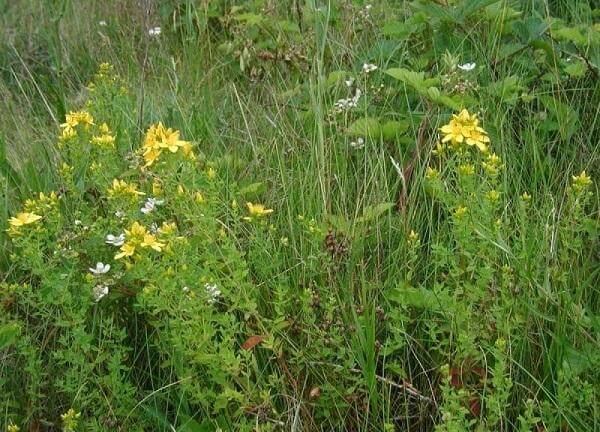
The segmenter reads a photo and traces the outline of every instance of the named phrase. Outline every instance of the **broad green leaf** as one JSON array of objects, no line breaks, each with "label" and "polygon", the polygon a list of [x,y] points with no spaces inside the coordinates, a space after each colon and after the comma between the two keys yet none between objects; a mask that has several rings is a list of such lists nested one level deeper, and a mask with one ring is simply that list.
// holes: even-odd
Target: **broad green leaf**
[{"label": "broad green leaf", "polygon": [[352,136],[372,137],[377,138],[381,135],[381,126],[377,118],[370,117],[366,117],[357,120],[348,127],[347,133]]},{"label": "broad green leaf", "polygon": [[545,33],[549,26],[548,23],[537,17],[530,17],[523,20],[516,21],[512,23],[512,27],[515,34],[520,38],[523,43],[527,44],[541,37]]},{"label": "broad green leaf", "polygon": [[579,28],[573,27],[563,27],[558,29],[551,32],[553,37],[559,40],[564,40],[572,42],[577,45],[583,47],[588,46],[588,38],[582,34]]},{"label": "broad green leaf", "polygon": [[266,188],[265,184],[261,182],[256,182],[243,187],[239,190],[239,194],[242,195],[256,195],[264,192]]},{"label": "broad green leaf", "polygon": [[416,89],[425,90],[425,84],[424,86],[425,79],[424,72],[417,72],[413,71],[403,68],[392,68],[385,71],[385,73],[407,84]]},{"label": "broad green leaf", "polygon": [[388,203],[383,203],[373,206],[368,206],[364,208],[363,212],[363,216],[357,218],[356,222],[362,223],[369,222],[375,220],[388,211],[393,208],[394,204],[387,202]]},{"label": "broad green leaf", "polygon": [[409,129],[410,124],[407,120],[402,121],[398,121],[390,120],[385,123],[381,128],[382,133],[384,140],[392,140],[396,138],[401,135]]},{"label": "broad green leaf", "polygon": [[0,350],[7,348],[13,344],[14,344],[19,335],[20,335],[21,329],[19,325],[15,323],[8,323],[0,326]]},{"label": "broad green leaf", "polygon": [[517,102],[520,94],[524,88],[521,84],[519,77],[512,75],[490,84],[486,89],[489,95],[498,99],[504,103],[513,104]]},{"label": "broad green leaf", "polygon": [[467,0],[461,3],[456,13],[457,19],[463,21],[480,10],[491,5],[495,4],[500,2],[500,0]]},{"label": "broad green leaf", "polygon": [[336,70],[338,71],[334,71],[330,72],[327,78],[326,84],[328,87],[332,87],[338,84],[341,84],[346,78],[348,76],[348,72],[341,70]]},{"label": "broad green leaf", "polygon": [[576,78],[584,77],[587,71],[587,67],[583,61],[575,60],[577,61],[574,61],[564,68],[565,72],[571,77]]}]

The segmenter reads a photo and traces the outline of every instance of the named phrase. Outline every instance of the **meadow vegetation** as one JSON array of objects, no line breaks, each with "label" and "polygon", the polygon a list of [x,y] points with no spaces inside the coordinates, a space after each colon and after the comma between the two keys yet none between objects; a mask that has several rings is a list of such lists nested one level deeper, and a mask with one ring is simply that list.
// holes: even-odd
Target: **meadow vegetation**
[{"label": "meadow vegetation", "polygon": [[25,0],[0,2],[0,429],[8,431],[437,431],[589,432],[600,429],[600,271],[598,177],[600,157],[600,5],[586,0],[249,0],[176,0],[154,1]]}]

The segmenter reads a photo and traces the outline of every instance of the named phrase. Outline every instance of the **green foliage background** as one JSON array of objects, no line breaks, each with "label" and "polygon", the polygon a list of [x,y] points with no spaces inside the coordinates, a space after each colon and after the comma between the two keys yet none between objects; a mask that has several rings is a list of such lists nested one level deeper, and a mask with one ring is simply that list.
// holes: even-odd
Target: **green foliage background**
[{"label": "green foliage background", "polygon": [[[424,431],[590,431],[600,429],[598,187],[600,134],[600,10],[593,0],[475,0],[287,1],[171,0],[166,1],[0,0],[0,272],[0,427],[27,430],[269,431],[273,430]],[[145,220],[139,211],[144,201],[115,204],[105,193],[115,177],[132,182],[152,195],[152,177],[140,172],[135,155],[147,128],[160,120],[195,145],[196,162],[175,158],[152,173],[164,183],[165,206]],[[171,254],[147,255],[130,268],[113,260],[103,236],[127,227],[136,219],[150,225],[174,220],[186,241]],[[462,107],[478,115],[502,164],[495,173],[486,168],[486,157],[476,152],[438,151],[439,129]],[[99,152],[81,135],[73,151],[58,148],[59,127],[69,110],[89,109],[98,123],[106,121],[118,139],[115,151]],[[11,240],[4,230],[26,200],[56,190],[62,198],[32,235]],[[96,303],[88,269],[98,261],[111,262],[110,295]],[[245,221],[247,202],[262,203],[275,212],[259,221]],[[103,61],[114,65],[115,81],[98,83],[97,69]],[[216,283],[222,294],[216,305],[206,301],[205,284]],[[338,110],[335,102],[355,96],[361,90],[356,106]],[[585,171],[594,183],[584,187],[572,178]],[[148,35],[154,26],[162,28],[159,36]],[[475,62],[472,72],[457,66]],[[123,222],[113,214],[126,208]],[[364,63],[379,67],[365,74]],[[100,90],[86,89],[93,80]]]}]

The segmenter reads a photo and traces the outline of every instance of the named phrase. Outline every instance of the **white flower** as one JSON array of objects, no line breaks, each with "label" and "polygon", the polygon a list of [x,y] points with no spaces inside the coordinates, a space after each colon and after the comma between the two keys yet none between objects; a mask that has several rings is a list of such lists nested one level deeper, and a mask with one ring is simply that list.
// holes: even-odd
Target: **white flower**
[{"label": "white flower", "polygon": [[93,288],[93,295],[96,302],[98,302],[105,296],[109,293],[109,288],[106,286],[99,285]]},{"label": "white flower", "polygon": [[472,70],[476,67],[476,63],[466,63],[462,65],[458,65],[458,68],[464,71],[468,71],[467,72]]},{"label": "white flower", "polygon": [[114,213],[115,217],[119,218],[123,218],[125,215],[125,213],[121,211],[117,211]]},{"label": "white flower", "polygon": [[183,292],[185,293],[189,292],[190,288],[188,286],[184,286],[182,289]]},{"label": "white flower", "polygon": [[360,98],[362,94],[361,89],[357,88],[353,97],[349,98],[340,99],[334,103],[334,111],[340,112],[348,109],[357,107]]},{"label": "white flower", "polygon": [[149,29],[148,34],[153,37],[155,36],[159,36],[161,33],[161,27],[156,27]]},{"label": "white flower", "polygon": [[363,66],[363,72],[368,74],[369,73],[374,71],[378,69],[378,66],[374,65],[375,64],[364,63]]},{"label": "white flower", "polygon": [[95,268],[89,268],[90,272],[96,276],[107,273],[110,269],[112,267],[108,264],[105,264],[101,262],[97,262]]},{"label": "white flower", "polygon": [[165,200],[159,200],[152,198],[148,198],[144,205],[145,206],[139,210],[144,214],[148,214],[155,210],[155,207],[163,204]]},{"label": "white flower", "polygon": [[107,26],[107,22],[104,20],[100,20],[98,24],[103,27]]},{"label": "white flower", "polygon": [[354,78],[352,77],[351,77],[346,80],[345,79],[345,83],[347,87],[351,87],[352,86],[354,82]]},{"label": "white flower", "polygon": [[114,246],[122,246],[124,243],[125,239],[125,235],[126,234],[122,233],[117,236],[111,235],[113,234],[108,234],[106,237],[105,242]]},{"label": "white flower", "polygon": [[74,220],[74,225],[78,226],[82,224],[82,221],[80,220]]},{"label": "white flower", "polygon": [[214,304],[217,300],[218,298],[221,294],[221,292],[215,284],[206,283],[204,286],[206,292],[208,296],[208,298],[207,302],[210,304]]},{"label": "white flower", "polygon": [[364,143],[365,145],[364,139],[361,137],[360,137],[355,141],[353,141],[349,144],[355,149],[360,149],[364,148]]}]

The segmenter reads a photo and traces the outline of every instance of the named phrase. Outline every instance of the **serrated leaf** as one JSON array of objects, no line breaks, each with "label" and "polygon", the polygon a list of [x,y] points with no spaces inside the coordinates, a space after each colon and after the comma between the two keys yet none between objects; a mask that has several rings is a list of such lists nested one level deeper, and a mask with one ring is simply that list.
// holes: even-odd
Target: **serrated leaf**
[{"label": "serrated leaf", "polygon": [[385,73],[395,78],[416,89],[425,90],[425,85],[424,83],[425,79],[424,72],[417,72],[413,71],[403,68],[392,68],[385,71]]}]

